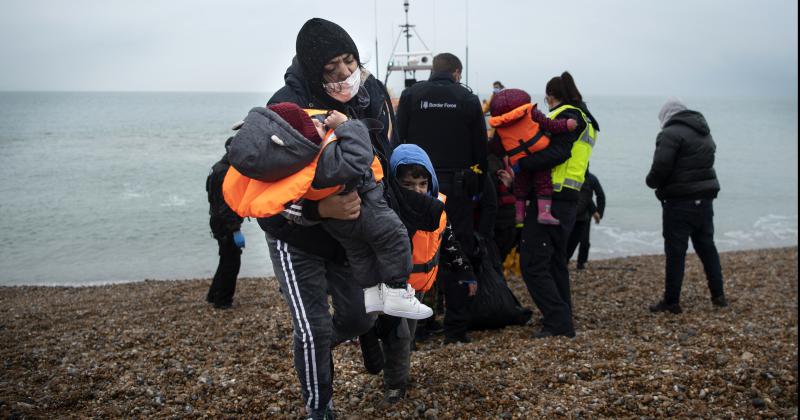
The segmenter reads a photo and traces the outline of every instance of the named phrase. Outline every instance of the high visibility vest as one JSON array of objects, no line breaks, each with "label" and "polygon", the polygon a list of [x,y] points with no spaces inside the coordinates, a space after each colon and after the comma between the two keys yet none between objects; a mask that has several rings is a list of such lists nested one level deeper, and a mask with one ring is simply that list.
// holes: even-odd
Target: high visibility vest
[{"label": "high visibility vest", "polygon": [[597,133],[586,114],[579,108],[569,105],[563,105],[550,112],[549,118],[554,119],[563,111],[569,109],[575,110],[579,112],[585,124],[585,129],[580,134],[578,138],[573,144],[571,151],[571,157],[565,162],[553,168],[551,174],[553,186],[553,190],[557,192],[561,191],[564,187],[580,191],[585,179],[585,175],[593,148],[597,140]]},{"label": "high visibility vest", "polygon": [[545,148],[549,145],[550,140],[540,128],[539,124],[531,119],[531,114],[534,104],[528,103],[514,109],[504,114],[489,118],[489,124],[493,127],[495,127],[500,137],[502,145],[508,156],[512,165],[515,165],[520,159]]},{"label": "high visibility vest", "polygon": [[[412,272],[409,278],[409,283],[413,288],[419,292],[426,292],[433,286],[438,272],[440,249],[441,244],[447,222],[446,213],[443,211],[440,218],[440,222],[438,228],[432,232],[417,230],[412,239],[412,245],[413,249],[412,258]],[[443,204],[446,200],[446,196],[439,192],[438,198]]]},{"label": "high visibility vest", "polygon": [[[337,186],[321,189],[316,189],[311,186],[314,177],[319,156],[328,145],[337,140],[333,130],[329,130],[320,146],[320,151],[311,163],[297,172],[282,179],[274,182],[264,182],[244,176],[232,166],[228,169],[223,182],[223,196],[229,207],[242,217],[269,217],[279,214],[290,204],[304,198],[317,201],[341,191],[344,186]],[[383,177],[383,171],[379,159],[375,157],[371,166],[374,178],[378,183]],[[318,110],[305,110],[310,115],[319,114]]]}]

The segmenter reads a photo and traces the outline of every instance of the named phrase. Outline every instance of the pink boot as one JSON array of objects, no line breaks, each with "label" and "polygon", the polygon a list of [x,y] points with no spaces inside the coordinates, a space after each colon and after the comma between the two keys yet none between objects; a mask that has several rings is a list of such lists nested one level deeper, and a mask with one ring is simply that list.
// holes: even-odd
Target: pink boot
[{"label": "pink boot", "polygon": [[546,199],[537,199],[538,213],[537,218],[537,222],[541,224],[550,225],[558,225],[560,224],[559,220],[554,217],[551,213],[552,200],[548,198]]},{"label": "pink boot", "polygon": [[522,227],[524,223],[525,215],[525,204],[526,206],[525,200],[517,200],[515,204],[516,211],[515,214],[515,221],[517,227]]}]

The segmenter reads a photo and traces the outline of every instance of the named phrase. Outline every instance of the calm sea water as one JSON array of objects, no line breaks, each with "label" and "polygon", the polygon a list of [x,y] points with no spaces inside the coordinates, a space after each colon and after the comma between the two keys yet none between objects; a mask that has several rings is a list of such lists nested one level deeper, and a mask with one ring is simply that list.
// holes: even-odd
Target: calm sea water
[{"label": "calm sea water", "polygon": [[[0,93],[0,285],[29,284],[91,284],[149,279],[179,279],[212,276],[217,264],[217,247],[209,232],[205,180],[211,165],[220,158],[230,125],[242,118],[251,107],[265,103],[266,93]],[[797,99],[684,98],[689,105],[705,113],[718,146],[717,169],[723,189],[715,205],[718,247],[727,250],[796,245],[798,205]],[[604,186],[608,201],[605,220],[593,226],[591,259],[662,252],[660,206],[644,183],[659,128],[656,115],[664,98],[632,97],[586,98],[602,129],[590,167]],[[262,231],[254,220],[243,225],[248,244],[243,255],[242,276],[272,275]]]}]

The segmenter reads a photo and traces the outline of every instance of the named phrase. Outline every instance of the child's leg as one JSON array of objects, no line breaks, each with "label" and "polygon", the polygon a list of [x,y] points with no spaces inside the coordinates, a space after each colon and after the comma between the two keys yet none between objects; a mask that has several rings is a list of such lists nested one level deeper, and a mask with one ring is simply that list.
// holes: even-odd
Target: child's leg
[{"label": "child's leg", "polygon": [[530,190],[530,185],[531,177],[529,172],[525,171],[516,172],[513,187],[513,193],[516,199],[515,206],[515,221],[518,226],[523,224],[525,216],[525,209]]},{"label": "child's leg", "polygon": [[557,225],[561,223],[551,214],[552,198],[553,191],[551,173],[548,169],[542,171],[538,171],[533,174],[534,187],[537,197],[537,205],[538,209],[537,222],[542,224],[553,225]]},{"label": "child's leg", "polygon": [[383,187],[379,186],[362,194],[361,223],[360,229],[363,234],[363,239],[372,249],[377,267],[372,275],[379,275],[381,280],[384,284],[383,293],[384,306],[383,312],[389,315],[413,319],[422,319],[430,317],[433,313],[432,309],[418,301],[407,282],[412,269],[411,245],[405,227],[395,212],[389,208],[383,196]]}]

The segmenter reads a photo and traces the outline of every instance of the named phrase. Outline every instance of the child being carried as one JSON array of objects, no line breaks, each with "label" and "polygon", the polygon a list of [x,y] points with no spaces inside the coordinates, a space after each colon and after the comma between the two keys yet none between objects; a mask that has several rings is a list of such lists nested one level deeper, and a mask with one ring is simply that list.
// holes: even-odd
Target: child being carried
[{"label": "child being carried", "polygon": [[555,225],[561,224],[551,213],[553,187],[550,170],[536,171],[532,175],[520,170],[518,161],[524,157],[542,150],[549,146],[550,138],[545,132],[557,134],[575,130],[577,123],[574,119],[551,120],[536,108],[536,104],[531,103],[531,96],[521,89],[505,89],[494,94],[490,105],[491,113],[489,124],[496,129],[496,133],[500,138],[503,148],[508,156],[515,175],[513,190],[516,201],[516,222],[519,227],[524,222],[526,201],[529,197],[531,180],[536,194],[538,211],[537,222],[542,224]]}]

